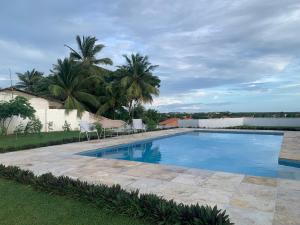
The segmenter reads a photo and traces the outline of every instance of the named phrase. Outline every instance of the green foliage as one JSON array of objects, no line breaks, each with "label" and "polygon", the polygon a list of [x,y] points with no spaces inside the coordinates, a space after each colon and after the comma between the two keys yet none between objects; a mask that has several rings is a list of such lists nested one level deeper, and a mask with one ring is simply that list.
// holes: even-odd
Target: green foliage
[{"label": "green foliage", "polygon": [[32,118],[34,117],[35,109],[32,107],[27,99],[23,97],[17,96],[17,97],[7,102],[4,101],[0,102],[0,124],[1,130],[4,130],[5,134],[8,129],[13,118],[13,116],[19,116],[24,119],[28,118]]},{"label": "green foliage", "polygon": [[67,198],[63,196],[52,194],[45,192],[38,191],[29,185],[24,185],[11,180],[0,178],[0,211],[1,225],[151,225],[144,221],[120,215],[116,212],[108,213],[107,210],[100,209],[87,202],[80,201],[76,199]]},{"label": "green foliage", "polygon": [[32,93],[36,92],[39,83],[43,77],[43,73],[35,70],[36,69],[34,69],[30,71],[26,71],[25,73],[17,73],[20,82],[17,83],[16,87]]},{"label": "green foliage", "polygon": [[133,116],[133,109],[140,103],[151,103],[153,100],[153,96],[157,96],[159,93],[160,79],[152,74],[153,70],[158,66],[156,65],[152,65],[149,61],[147,56],[143,56],[139,54],[133,54],[129,57],[124,55],[125,61],[126,59],[126,64],[118,67],[117,73],[119,77],[120,81],[120,87],[124,90],[124,94],[126,97],[127,102],[126,103],[126,107],[128,108],[129,116],[132,120]]},{"label": "green foliage", "polygon": [[42,128],[42,124],[41,122],[38,118],[34,117],[27,123],[26,127],[25,125],[24,133],[27,134],[39,134],[41,132]]},{"label": "green foliage", "polygon": [[62,128],[65,132],[68,131],[68,132],[71,131],[71,124],[69,123],[65,120],[64,125],[63,124]]},{"label": "green foliage", "polygon": [[17,125],[14,130],[14,134],[16,135],[17,138],[17,135],[24,133],[25,128],[24,124],[21,123]]},{"label": "green foliage", "polygon": [[51,121],[47,123],[48,129],[49,132],[53,131],[53,121]]},{"label": "green foliage", "polygon": [[[64,131],[56,131],[52,132],[45,132],[38,134],[19,134],[17,140],[14,135],[0,136],[0,153],[2,153],[21,150],[49,146],[62,144],[74,142],[78,142],[79,131],[72,131],[68,132]],[[90,136],[91,139],[97,139],[97,135],[95,133],[91,133]]]},{"label": "green foliage", "polygon": [[143,116],[143,120],[147,126],[147,129],[150,130],[154,130],[156,129],[158,124],[159,124],[160,119],[160,115],[157,110],[151,109],[149,109],[145,111]]},{"label": "green foliage", "polygon": [[5,127],[1,125],[0,126],[0,136],[6,135],[7,131],[6,127]]},{"label": "green foliage", "polygon": [[[67,113],[71,110],[76,109],[79,117],[82,115],[83,111],[87,111],[108,117],[114,119],[121,119],[127,121],[132,121],[134,109],[140,104],[152,102],[154,96],[159,95],[160,80],[157,76],[153,75],[153,71],[157,66],[150,63],[147,56],[143,56],[139,54],[133,54],[129,56],[123,55],[126,61],[124,65],[118,67],[117,71],[110,71],[99,66],[102,65],[112,65],[112,60],[108,58],[98,58],[97,54],[100,53],[105,46],[98,43],[96,37],[90,36],[85,36],[81,37],[77,35],[76,37],[77,47],[77,51],[68,45],[64,45],[70,50],[70,58],[59,59],[51,71],[52,75],[44,76],[36,70],[28,71],[23,74],[18,74],[20,81],[17,87],[24,89],[40,96],[51,97],[62,101]],[[149,124],[153,124],[152,120]]]},{"label": "green foliage", "polygon": [[137,191],[128,192],[122,189],[118,184],[110,187],[106,185],[95,185],[65,177],[64,176],[56,177],[49,173],[40,176],[36,176],[31,172],[22,170],[18,167],[6,166],[0,164],[0,178],[12,179],[23,184],[28,184],[39,190],[68,196],[92,203],[98,207],[113,212],[118,212],[123,215],[126,215],[138,218],[142,218],[153,224],[170,225],[232,225],[226,211],[219,210],[216,206],[212,208],[208,206],[190,205],[178,204],[172,200],[169,201],[152,194],[141,194]]},{"label": "green foliage", "polygon": [[94,123],[94,125],[99,135],[102,133],[102,125],[99,123]]},{"label": "green foliage", "polygon": [[97,77],[91,76],[84,76],[83,72],[79,63],[74,61],[71,59],[65,58],[64,60],[58,59],[57,63],[54,67],[52,72],[54,72],[54,78],[53,82],[50,86],[49,89],[52,94],[64,102],[64,107],[67,111],[74,109],[78,110],[78,116],[81,116],[82,112],[88,109],[87,106],[88,104],[92,105],[96,107],[98,106],[98,101],[96,97],[90,93],[86,87],[89,83],[98,78]]},{"label": "green foliage", "polygon": [[97,40],[96,37],[88,36],[87,37],[83,36],[81,39],[79,35],[76,36],[76,40],[78,47],[79,51],[74,50],[74,49],[67,45],[64,46],[68,47],[71,51],[70,56],[70,58],[83,63],[83,64],[90,65],[99,65],[97,64],[111,65],[113,64],[112,60],[108,58],[104,58],[98,59],[96,57],[97,54],[101,52],[101,51],[105,46],[102,44],[96,44]]}]

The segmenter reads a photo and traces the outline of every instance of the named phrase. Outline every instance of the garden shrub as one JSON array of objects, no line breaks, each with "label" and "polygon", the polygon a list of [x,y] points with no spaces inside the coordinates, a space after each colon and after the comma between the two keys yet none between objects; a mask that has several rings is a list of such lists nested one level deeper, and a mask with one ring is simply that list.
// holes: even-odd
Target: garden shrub
[{"label": "garden shrub", "polygon": [[14,117],[14,116],[18,116],[22,118],[23,119],[29,118],[33,118],[34,117],[35,109],[31,106],[29,102],[26,98],[19,96],[17,96],[17,97],[8,101],[0,101],[0,129],[5,132],[6,136],[10,125]]},{"label": "garden shrub", "polygon": [[27,123],[26,127],[25,125],[24,133],[27,134],[36,134],[41,132],[42,128],[42,124],[40,120],[38,118],[34,117]]},{"label": "garden shrub", "polygon": [[65,120],[64,125],[62,127],[63,130],[67,132],[67,131],[71,131],[71,124],[69,123]]},{"label": "garden shrub", "polygon": [[99,123],[94,123],[95,128],[100,136],[101,132],[102,134],[102,125]]},{"label": "garden shrub", "polygon": [[53,131],[53,125],[54,125],[53,121],[51,121],[47,123],[48,129],[49,132]]},{"label": "garden shrub", "polygon": [[18,124],[15,128],[13,132],[16,136],[17,139],[18,135],[22,134],[23,133],[24,133],[25,128],[24,124],[20,123],[21,124]]},{"label": "garden shrub", "polygon": [[7,131],[6,127],[1,125],[0,126],[0,136],[5,135],[6,135]]},{"label": "garden shrub", "polygon": [[98,185],[90,184],[64,176],[56,177],[49,173],[39,176],[35,176],[32,172],[23,170],[17,167],[0,165],[0,178],[12,179],[20,183],[30,185],[36,189],[50,193],[54,193],[71,197],[84,201],[92,203],[98,207],[101,208],[124,215],[130,216],[143,219],[153,224],[168,225],[234,225],[230,221],[229,217],[226,212],[215,207],[195,205],[189,205],[179,204],[171,200],[166,200],[153,194],[141,194],[137,191],[133,191],[129,192],[123,189],[118,185],[109,186],[100,184]]}]

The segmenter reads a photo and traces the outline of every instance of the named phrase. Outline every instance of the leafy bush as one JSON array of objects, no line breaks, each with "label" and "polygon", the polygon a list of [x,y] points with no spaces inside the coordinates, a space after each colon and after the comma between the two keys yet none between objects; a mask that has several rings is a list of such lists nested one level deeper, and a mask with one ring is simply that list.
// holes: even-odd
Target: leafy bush
[{"label": "leafy bush", "polygon": [[32,107],[27,99],[23,97],[17,96],[17,97],[9,101],[0,101],[0,125],[2,132],[4,131],[7,135],[7,131],[14,116],[18,116],[22,118],[23,119],[29,118],[33,118],[34,117],[35,109]]},{"label": "leafy bush", "polygon": [[18,167],[6,166],[0,164],[0,177],[11,179],[24,184],[28,184],[39,190],[68,196],[95,204],[97,207],[101,208],[122,214],[144,219],[154,224],[167,225],[233,225],[225,211],[219,210],[216,206],[212,208],[210,206],[190,205],[178,204],[172,200],[169,201],[152,194],[141,194],[137,191],[127,192],[118,185],[111,186],[90,184],[64,176],[56,177],[49,173],[39,176],[35,176],[32,172],[22,170]]},{"label": "leafy bush", "polygon": [[146,122],[147,130],[150,131],[155,130],[156,129],[158,124],[154,121],[153,120],[149,120]]},{"label": "leafy bush", "polygon": [[38,118],[34,117],[27,123],[27,124],[24,131],[25,134],[36,134],[41,132],[42,128],[42,124],[40,120]]},{"label": "leafy bush", "polygon": [[99,135],[101,134],[102,130],[102,125],[99,123],[94,123],[94,125]]},{"label": "leafy bush", "polygon": [[53,121],[51,121],[47,123],[49,133],[51,131],[53,131]]},{"label": "leafy bush", "polygon": [[71,131],[71,124],[69,123],[65,120],[64,125],[62,127],[63,130],[66,131]]},{"label": "leafy bush", "polygon": [[18,124],[15,128],[13,133],[17,136],[16,137],[20,134],[22,134],[24,132],[25,128],[24,124],[20,123],[21,124]]},{"label": "leafy bush", "polygon": [[8,132],[6,132],[7,130],[5,126],[0,125],[0,136],[4,135]]}]

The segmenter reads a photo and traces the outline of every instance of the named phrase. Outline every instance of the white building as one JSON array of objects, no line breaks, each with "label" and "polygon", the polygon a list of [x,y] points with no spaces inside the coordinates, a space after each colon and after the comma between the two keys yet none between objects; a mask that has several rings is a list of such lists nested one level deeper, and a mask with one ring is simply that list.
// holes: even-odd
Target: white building
[{"label": "white building", "polygon": [[39,109],[62,109],[63,107],[63,103],[57,100],[53,100],[49,98],[40,97],[22,90],[14,88],[12,89],[10,88],[0,89],[0,101],[8,101],[15,98],[16,96],[20,96],[26,98],[34,109],[38,110]]},{"label": "white building", "polygon": [[[70,126],[72,130],[79,130],[79,121],[86,121],[90,123],[98,122],[102,124],[107,127],[118,127],[123,125],[123,121],[115,120],[111,120],[104,117],[95,115],[86,111],[83,113],[81,119],[77,115],[77,110],[73,110],[68,113],[63,108],[63,103],[57,100],[52,99],[48,98],[40,97],[22,90],[13,88],[6,88],[0,90],[0,101],[9,101],[17,96],[21,96],[29,100],[29,102],[36,111],[35,116],[42,122],[43,126],[42,131],[46,132],[49,131],[49,123],[52,123],[52,131],[58,131],[63,130],[63,126],[66,121]],[[21,123],[25,125],[27,124],[28,120],[24,120],[19,117],[15,117],[12,121],[8,129],[8,133],[13,133],[15,127]]]}]

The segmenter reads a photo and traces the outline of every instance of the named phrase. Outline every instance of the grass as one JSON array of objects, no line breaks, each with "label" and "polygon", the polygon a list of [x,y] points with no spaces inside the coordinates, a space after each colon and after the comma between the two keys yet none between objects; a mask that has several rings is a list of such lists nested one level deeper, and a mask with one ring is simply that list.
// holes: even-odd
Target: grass
[{"label": "grass", "polygon": [[[58,132],[51,132],[38,134],[18,135],[17,139],[15,135],[0,136],[0,153],[5,152],[25,149],[44,146],[52,145],[57,144],[61,144],[70,142],[74,142],[78,141],[79,137],[79,131],[69,131],[67,132],[62,131]],[[86,138],[82,133],[81,138],[81,140],[86,140]],[[96,138],[96,134],[92,136]]]},{"label": "grass", "polygon": [[68,225],[97,225],[145,225],[148,223],[134,219],[117,215],[108,214],[107,212],[95,207],[90,204],[67,198],[64,196],[52,195],[34,190],[30,186],[18,184],[12,181],[0,179],[0,217],[1,225],[57,225],[61,224]]}]

